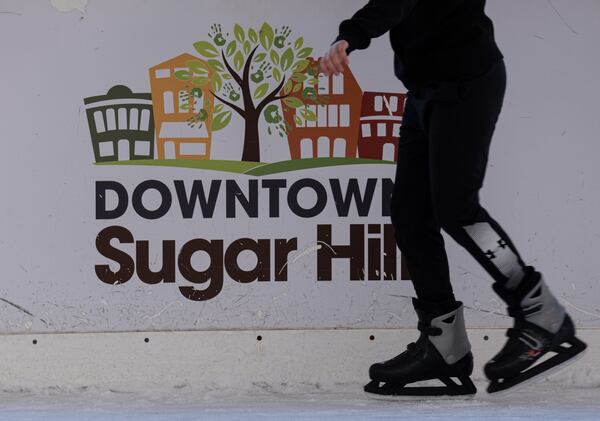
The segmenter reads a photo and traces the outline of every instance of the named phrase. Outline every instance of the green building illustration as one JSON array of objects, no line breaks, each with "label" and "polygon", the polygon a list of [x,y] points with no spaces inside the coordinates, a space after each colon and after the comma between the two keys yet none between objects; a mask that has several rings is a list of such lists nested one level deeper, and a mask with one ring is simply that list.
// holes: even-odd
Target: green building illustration
[{"label": "green building illustration", "polygon": [[154,158],[154,126],[151,93],[134,93],[126,86],[118,85],[113,87],[104,95],[89,97],[84,99],[84,103],[96,162],[126,161]]}]

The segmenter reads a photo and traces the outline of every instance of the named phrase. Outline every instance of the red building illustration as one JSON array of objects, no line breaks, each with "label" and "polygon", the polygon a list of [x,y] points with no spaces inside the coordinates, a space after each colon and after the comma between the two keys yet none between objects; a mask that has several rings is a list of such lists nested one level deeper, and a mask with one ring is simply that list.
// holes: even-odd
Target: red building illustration
[{"label": "red building illustration", "polygon": [[390,161],[397,161],[398,143],[406,95],[399,93],[365,92],[362,98],[362,111],[360,119],[360,131],[358,143],[358,153],[360,158],[366,158]]},{"label": "red building illustration", "polygon": [[[344,72],[339,75],[330,75],[318,74],[317,85],[312,87],[321,95],[326,95],[329,99],[328,103],[323,105],[309,105],[309,109],[317,115],[316,121],[305,121],[302,126],[296,125],[294,117],[300,114],[301,109],[291,109],[284,107],[284,118],[293,128],[288,137],[291,159],[326,157],[344,157],[353,158],[357,156],[359,126],[360,122],[362,90],[350,69],[346,67]],[[318,64],[320,60],[309,59],[311,65]],[[308,87],[305,82],[304,88],[294,95],[300,96],[303,90]]]}]

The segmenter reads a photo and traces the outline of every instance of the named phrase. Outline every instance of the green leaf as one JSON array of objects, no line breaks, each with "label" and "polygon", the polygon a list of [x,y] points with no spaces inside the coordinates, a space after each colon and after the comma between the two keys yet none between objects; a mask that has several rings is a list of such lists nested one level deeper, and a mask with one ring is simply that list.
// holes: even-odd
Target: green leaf
[{"label": "green leaf", "polygon": [[292,93],[293,91],[293,93],[297,93],[302,90],[303,85],[300,83],[298,83],[294,85]]},{"label": "green leaf", "polygon": [[301,110],[300,113],[307,121],[316,121],[317,119],[316,113],[315,113],[311,110],[307,108],[305,108]]},{"label": "green leaf", "polygon": [[221,112],[223,108],[223,104],[217,104],[214,108],[214,113],[216,114]]},{"label": "green leaf", "polygon": [[227,45],[226,50],[226,56],[229,57],[233,54],[234,54],[237,48],[237,44],[235,40],[233,40]]},{"label": "green leaf", "polygon": [[222,129],[229,124],[230,121],[232,116],[232,111],[224,111],[226,112],[219,113],[215,115],[212,121],[212,128],[211,126],[212,131],[217,131]]},{"label": "green leaf", "polygon": [[255,44],[258,40],[258,35],[254,29],[252,28],[250,28],[248,32],[248,37],[253,44]]},{"label": "green leaf", "polygon": [[247,55],[251,50],[251,45],[249,41],[246,41],[243,46],[244,52]]},{"label": "green leaf", "polygon": [[297,50],[302,47],[304,41],[303,37],[299,37],[295,42],[294,44],[294,48]]},{"label": "green leaf", "polygon": [[213,74],[212,83],[212,88],[214,92],[219,92],[222,88],[222,80],[221,76],[217,73],[215,73]]},{"label": "green leaf", "polygon": [[257,54],[256,54],[253,60],[253,61],[259,63],[257,62],[262,62],[266,57],[266,53],[262,52]]},{"label": "green leaf", "polygon": [[280,58],[278,53],[274,50],[273,49],[270,53],[270,59],[273,64],[277,66],[278,65],[279,65]]},{"label": "green leaf", "polygon": [[193,44],[193,45],[197,52],[203,56],[209,58],[214,58],[218,56],[218,51],[215,46],[211,43],[207,41],[199,41]]},{"label": "green leaf", "polygon": [[290,48],[289,48],[282,54],[280,62],[280,66],[283,71],[287,71],[291,66],[293,62],[294,58],[294,54],[292,49]]},{"label": "green leaf", "polygon": [[192,76],[192,72],[188,70],[179,70],[174,72],[174,75],[176,79],[188,81],[189,80],[191,80]]},{"label": "green leaf", "polygon": [[272,75],[275,80],[275,81],[280,82],[282,77],[281,73],[277,68],[273,68]]},{"label": "green leaf", "polygon": [[224,65],[218,60],[212,59],[207,61],[209,62],[208,63],[211,68],[218,72],[222,72],[225,71]]},{"label": "green leaf", "polygon": [[183,105],[182,103],[179,107],[180,109],[185,110],[189,110],[189,104],[185,103]]},{"label": "green leaf", "polygon": [[245,33],[243,28],[238,24],[237,23],[234,27],[234,35],[236,39],[240,44],[244,42],[245,40]]},{"label": "green leaf", "polygon": [[200,76],[198,77],[194,77],[192,80],[192,84],[195,86],[204,86],[210,80],[208,77],[204,76]]},{"label": "green leaf", "polygon": [[294,121],[297,127],[298,126],[302,126],[303,124],[303,122],[301,118],[296,115],[294,115]]},{"label": "green leaf", "polygon": [[241,70],[244,64],[244,57],[240,50],[234,56],[234,66],[238,71]]},{"label": "green leaf", "polygon": [[300,50],[297,55],[298,58],[302,59],[306,58],[312,53],[313,49],[308,47]]},{"label": "green leaf", "polygon": [[262,26],[260,30],[260,35],[259,35],[261,47],[266,51],[270,50],[272,46],[274,38],[274,32],[272,28],[269,24],[265,22]]},{"label": "green leaf", "polygon": [[304,105],[302,101],[298,98],[294,97],[287,97],[283,99],[283,100],[286,105],[292,108],[298,108]]},{"label": "green leaf", "polygon": [[202,76],[207,76],[209,72],[209,66],[206,62],[199,60],[190,60],[186,62],[186,64],[191,71],[196,74]]},{"label": "green leaf", "polygon": [[308,60],[304,59],[302,59],[294,63],[294,64],[292,68],[294,72],[301,72],[305,70],[308,66],[309,64]]},{"label": "green leaf", "polygon": [[291,79],[287,81],[283,88],[283,93],[284,95],[288,95],[291,91],[293,86],[292,80]]},{"label": "green leaf", "polygon": [[303,82],[307,79],[307,76],[305,74],[301,73],[293,73],[291,79],[292,80],[296,82],[302,83]]},{"label": "green leaf", "polygon": [[257,87],[254,93],[254,97],[255,99],[259,99],[265,96],[269,88],[269,84],[267,83],[263,83]]},{"label": "green leaf", "polygon": [[230,80],[233,78],[229,73],[225,73],[224,75],[223,73],[223,79]]}]

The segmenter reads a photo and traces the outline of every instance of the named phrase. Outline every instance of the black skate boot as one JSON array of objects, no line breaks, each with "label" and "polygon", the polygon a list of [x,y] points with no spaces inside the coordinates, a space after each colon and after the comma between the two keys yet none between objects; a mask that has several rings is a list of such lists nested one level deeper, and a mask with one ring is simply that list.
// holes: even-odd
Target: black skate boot
[{"label": "black skate boot", "polygon": [[[494,289],[507,304],[509,315],[515,319],[513,328],[507,331],[508,340],[500,352],[487,363],[484,369],[486,375],[491,381],[487,391],[491,393],[501,392],[552,373],[576,360],[586,348],[586,344],[575,337],[575,326],[563,307],[550,292],[540,273],[528,268],[528,273],[516,290],[508,290],[497,284],[493,285]],[[555,355],[535,365],[538,360],[548,353]]]},{"label": "black skate boot", "polygon": [[[426,311],[422,302],[414,298],[413,303],[419,319],[418,328],[421,334],[416,343],[409,344],[406,351],[390,360],[370,366],[369,374],[372,381],[364,387],[364,391],[371,397],[382,399],[399,399],[403,397],[433,397],[437,396],[458,397],[472,397],[476,392],[476,388],[469,377],[473,370],[473,359],[465,328],[462,303],[458,302],[454,310],[446,313]],[[434,379],[441,381],[445,386],[418,386],[406,387],[407,384]]]}]

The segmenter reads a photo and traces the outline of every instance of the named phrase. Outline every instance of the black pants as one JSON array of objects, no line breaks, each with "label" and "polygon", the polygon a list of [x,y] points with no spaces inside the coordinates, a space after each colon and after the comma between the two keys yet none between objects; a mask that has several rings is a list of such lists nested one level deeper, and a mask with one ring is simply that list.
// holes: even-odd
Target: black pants
[{"label": "black pants", "polygon": [[496,281],[505,284],[520,282],[523,276],[524,265],[516,249],[504,231],[480,204],[478,193],[484,180],[490,143],[502,105],[506,84],[504,61],[498,61],[482,76],[466,81],[434,84],[408,93],[400,135],[397,168],[392,205],[392,221],[395,228],[397,244],[405,258],[418,298],[428,302],[454,302],[454,297],[449,276],[448,262],[441,230],[445,231],[456,241],[468,250]]}]

